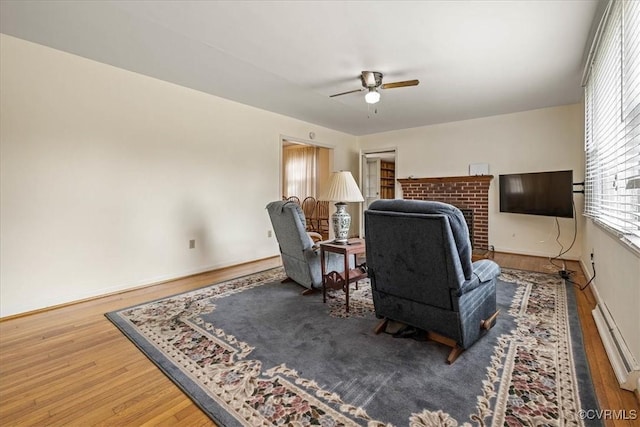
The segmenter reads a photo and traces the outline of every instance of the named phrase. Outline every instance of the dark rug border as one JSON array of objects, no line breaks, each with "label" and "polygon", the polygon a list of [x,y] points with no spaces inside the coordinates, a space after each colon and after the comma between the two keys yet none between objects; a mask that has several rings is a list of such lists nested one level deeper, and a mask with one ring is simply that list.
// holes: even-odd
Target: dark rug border
[{"label": "dark rug border", "polygon": [[[226,282],[244,279],[254,275],[269,272],[283,267],[274,267],[256,272],[220,281],[185,291],[176,293],[125,307],[103,314],[107,319],[122,332],[125,337],[132,343],[174,384],[211,419],[219,426],[238,425],[241,424],[213,399],[189,378],[183,375],[181,371],[159,351],[152,345],[148,344],[148,340],[134,329],[120,317],[118,313],[141,305],[155,302],[187,293],[202,290],[209,287],[219,285]],[[207,408],[206,405],[213,405],[222,415],[217,415]],[[173,372],[179,373],[188,384],[183,384]]]},{"label": "dark rug border", "polygon": [[[240,280],[258,274],[264,273],[283,268],[281,267],[275,267],[220,281],[185,291],[175,293],[122,308],[103,314],[107,319],[115,326],[174,384],[212,420],[219,426],[240,425],[238,421],[189,378],[183,375],[182,376],[188,384],[184,384],[178,380],[174,372],[182,374],[180,370],[152,345],[148,344],[147,339],[136,331],[125,321],[119,316],[118,312],[134,308],[140,305],[151,303],[235,280]],[[570,330],[572,353],[578,386],[578,394],[581,406],[585,410],[593,409],[598,410],[599,406],[593,383],[593,376],[586,355],[581,323],[579,316],[574,284],[567,280],[563,280],[567,292],[568,321]],[[542,272],[513,268],[503,268],[507,270],[512,270],[547,275],[553,275],[553,273]],[[586,426],[602,426],[603,422],[599,420],[583,420]],[[207,408],[206,405],[213,405],[222,415],[217,415]],[[503,282],[512,283],[502,279]],[[585,375],[578,374],[583,371]]]},{"label": "dark rug border", "polygon": [[[210,418],[219,426],[227,426],[228,424],[218,418],[214,413],[207,409],[204,402],[199,399],[205,399],[214,405],[220,410],[221,414],[225,414],[226,410],[220,406],[198,387],[194,386],[190,388],[178,381],[172,372],[177,369],[170,367],[165,367],[166,363],[173,365],[171,362],[162,362],[166,359],[153,346],[145,345],[146,339],[140,344],[137,342],[145,338],[134,332],[133,333],[128,330],[128,325],[121,324],[119,319],[112,317],[111,313],[104,314],[140,351],[149,360],[175,385],[195,404]],[[133,335],[140,337],[135,339]],[[192,381],[185,377],[186,381]]]},{"label": "dark rug border", "polygon": [[[600,410],[600,405],[595,390],[593,382],[593,376],[587,359],[583,333],[579,313],[576,294],[577,290],[575,284],[569,279],[564,279],[563,283],[565,287],[567,295],[568,319],[570,331],[572,354],[578,387],[577,391],[581,406],[583,410]],[[557,272],[543,272],[507,267],[501,268],[501,270],[513,270],[523,272],[555,276]],[[596,419],[583,419],[585,426],[604,426],[604,421]],[[583,372],[587,375],[579,375],[579,372]],[[560,275],[556,276],[561,279]]]},{"label": "dark rug border", "polygon": [[[567,295],[568,317],[569,326],[570,330],[572,353],[578,386],[578,396],[583,410],[600,410],[600,405],[595,390],[593,382],[593,376],[587,359],[583,333],[579,313],[576,294],[577,290],[575,284],[569,279],[564,279],[563,282],[565,286]],[[548,275],[555,276],[558,272],[542,272],[508,267],[500,268],[503,270],[512,270],[529,273],[543,274]],[[595,420],[583,419],[585,426],[604,426],[603,420]],[[579,375],[579,372],[583,372],[587,375]],[[571,308],[575,309],[573,311],[569,310]],[[561,279],[560,275],[556,276]]]},{"label": "dark rug border", "polygon": [[[567,289],[567,300],[568,308],[574,308],[573,312],[568,309],[568,319],[569,323],[572,348],[572,353],[578,384],[578,393],[582,409],[585,410],[596,410],[600,409],[599,404],[593,383],[593,376],[587,359],[582,328],[579,313],[576,294],[577,290],[573,283],[569,280],[564,279],[563,282]],[[584,424],[590,426],[601,426],[605,424],[600,420],[591,420],[585,419]],[[586,375],[579,375],[579,372],[584,372]]]}]

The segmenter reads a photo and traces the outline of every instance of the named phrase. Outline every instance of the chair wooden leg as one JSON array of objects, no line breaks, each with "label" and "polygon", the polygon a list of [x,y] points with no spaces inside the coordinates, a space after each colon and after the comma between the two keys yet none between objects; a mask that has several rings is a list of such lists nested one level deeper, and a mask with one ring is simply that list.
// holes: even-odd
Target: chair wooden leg
[{"label": "chair wooden leg", "polygon": [[486,320],[481,320],[481,329],[489,330],[490,329],[495,325],[495,321],[500,312],[500,310],[498,310],[493,314]]},{"label": "chair wooden leg", "polygon": [[454,363],[455,361],[460,355],[464,350],[464,349],[459,346],[456,341],[450,338],[446,337],[434,332],[427,332],[427,339],[446,345],[452,348],[447,358],[447,363],[450,364]]},{"label": "chair wooden leg", "polygon": [[385,318],[374,328],[374,332],[376,335],[383,331],[386,327],[388,323],[388,319],[386,318]]},{"label": "chair wooden leg", "polygon": [[451,351],[447,359],[447,363],[452,365],[455,361],[460,355],[464,350],[464,349],[456,345]]},{"label": "chair wooden leg", "polygon": [[[317,289],[313,288],[308,288],[310,289],[305,289],[302,293],[302,295],[308,295],[313,293],[317,291]],[[284,278],[286,279],[281,280],[280,284],[281,283],[285,283],[294,282],[294,280],[288,277]]]},{"label": "chair wooden leg", "polygon": [[[434,332],[427,332],[426,339],[433,341],[443,344],[452,348],[446,360],[447,364],[453,364],[460,355],[464,352],[464,348],[460,347],[455,340],[444,336]],[[385,318],[374,328],[374,333],[378,334],[383,331],[386,327],[389,319]],[[490,317],[494,320],[498,313],[496,313]]]}]

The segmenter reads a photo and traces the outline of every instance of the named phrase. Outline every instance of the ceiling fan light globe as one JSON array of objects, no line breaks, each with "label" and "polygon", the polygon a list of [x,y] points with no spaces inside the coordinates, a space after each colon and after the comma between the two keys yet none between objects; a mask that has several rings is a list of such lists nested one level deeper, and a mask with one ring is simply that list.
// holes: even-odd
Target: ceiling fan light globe
[{"label": "ceiling fan light globe", "polygon": [[380,101],[380,93],[375,90],[371,90],[365,95],[365,99],[366,103],[370,104],[374,104]]}]

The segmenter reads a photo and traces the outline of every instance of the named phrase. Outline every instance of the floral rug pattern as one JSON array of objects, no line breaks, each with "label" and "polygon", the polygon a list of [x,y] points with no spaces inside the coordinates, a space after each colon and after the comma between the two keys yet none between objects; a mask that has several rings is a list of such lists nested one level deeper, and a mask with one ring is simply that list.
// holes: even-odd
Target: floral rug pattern
[{"label": "floral rug pattern", "polygon": [[[263,371],[261,362],[250,358],[253,348],[214,325],[203,321],[199,315],[215,311],[217,301],[229,295],[285,278],[282,268],[278,268],[107,314],[132,327],[213,400],[243,425],[340,426],[366,425],[371,427],[391,425],[383,421],[372,419],[363,408],[351,405],[335,393],[323,389],[314,381],[299,377],[297,372],[284,364]],[[554,275],[504,269],[501,278],[508,285],[517,287],[509,312],[516,320],[516,329],[499,337],[483,385],[483,394],[477,397],[476,412],[468,415],[470,421],[461,423],[442,411],[424,411],[413,414],[406,424],[412,426],[493,426],[584,425],[578,416],[580,407],[568,320],[566,288],[562,280]],[[350,313],[344,311],[344,295],[339,291],[328,296],[327,313],[334,317],[367,316],[374,312],[368,280],[363,280],[351,294]]]}]

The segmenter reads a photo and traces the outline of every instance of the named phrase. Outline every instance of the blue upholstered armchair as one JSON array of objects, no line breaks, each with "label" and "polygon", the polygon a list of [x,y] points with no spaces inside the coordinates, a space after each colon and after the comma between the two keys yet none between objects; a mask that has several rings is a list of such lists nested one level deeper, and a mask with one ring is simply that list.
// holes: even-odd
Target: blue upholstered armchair
[{"label": "blue upholstered armchair", "polygon": [[[294,202],[286,201],[273,201],[266,206],[279,246],[284,268],[289,279],[309,289],[305,293],[314,289],[322,287],[321,260],[319,247],[311,237],[316,236],[321,240],[321,234],[306,231],[306,219],[300,206]],[[334,271],[342,272],[344,267],[342,258],[337,256],[328,256],[327,271]]]},{"label": "blue upholstered armchair", "polygon": [[496,279],[500,272],[499,266],[493,261],[483,260],[472,263],[468,228],[460,210],[453,206],[437,202],[405,200],[378,200],[371,204],[365,214],[365,230],[367,262],[376,315],[385,319],[375,330],[379,333],[386,325],[386,320],[394,320],[427,331],[430,338],[453,347],[447,361],[451,363],[466,349],[479,339],[484,331],[492,327],[498,314],[496,307]]}]

